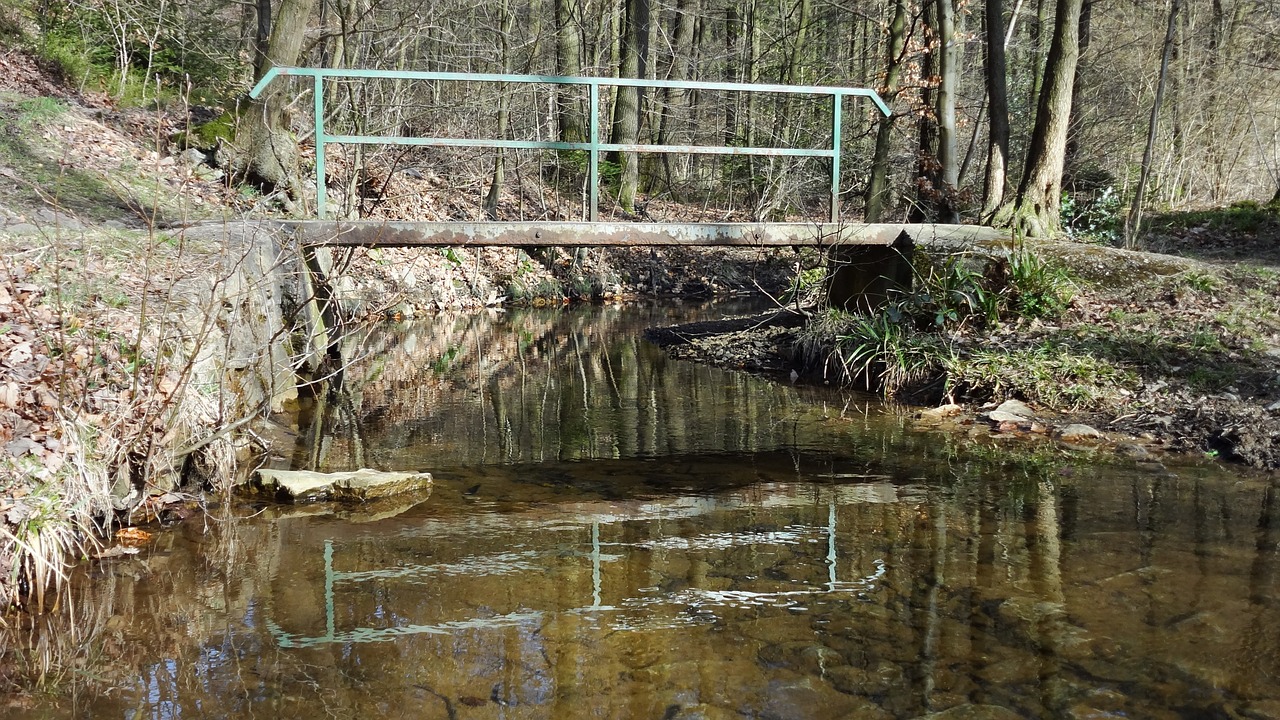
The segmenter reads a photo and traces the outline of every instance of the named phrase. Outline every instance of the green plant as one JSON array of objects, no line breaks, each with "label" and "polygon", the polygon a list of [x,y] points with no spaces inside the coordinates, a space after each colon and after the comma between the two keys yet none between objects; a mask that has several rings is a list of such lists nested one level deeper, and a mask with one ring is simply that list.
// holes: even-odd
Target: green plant
[{"label": "green plant", "polygon": [[1011,291],[1014,310],[1023,317],[1048,319],[1060,316],[1070,303],[1073,295],[1070,279],[1064,269],[1045,260],[1021,245],[1008,257],[1008,287]]},{"label": "green plant", "polygon": [[67,106],[61,101],[55,98],[42,96],[23,100],[16,104],[18,115],[17,122],[19,126],[25,129],[29,129],[35,126],[47,124],[61,117],[67,111]]},{"label": "green plant", "polygon": [[1114,187],[1109,185],[1096,194],[1081,194],[1077,195],[1064,192],[1061,200],[1060,213],[1064,230],[1073,238],[1093,242],[1115,244],[1119,241],[1123,225],[1122,214],[1122,200]]},{"label": "green plant", "polygon": [[930,374],[944,365],[951,350],[937,335],[917,332],[895,318],[901,317],[899,313],[882,312],[873,315],[857,316],[845,334],[837,336],[834,354],[846,376],[854,379],[861,378],[868,389],[878,388],[888,396],[914,382],[926,379]]}]

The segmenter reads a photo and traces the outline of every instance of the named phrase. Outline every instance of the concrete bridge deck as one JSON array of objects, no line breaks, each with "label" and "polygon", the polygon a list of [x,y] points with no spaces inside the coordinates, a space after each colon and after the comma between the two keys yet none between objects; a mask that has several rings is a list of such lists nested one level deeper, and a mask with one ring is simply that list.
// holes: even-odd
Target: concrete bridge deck
[{"label": "concrete bridge deck", "polygon": [[1007,240],[1008,232],[977,225],[846,223],[704,223],[692,224],[640,222],[477,222],[461,221],[439,222],[302,220],[281,222],[282,226],[293,231],[303,244],[317,246],[405,247],[424,246],[443,247],[492,246],[509,247],[706,246],[779,247],[886,246],[903,245],[958,247]]}]

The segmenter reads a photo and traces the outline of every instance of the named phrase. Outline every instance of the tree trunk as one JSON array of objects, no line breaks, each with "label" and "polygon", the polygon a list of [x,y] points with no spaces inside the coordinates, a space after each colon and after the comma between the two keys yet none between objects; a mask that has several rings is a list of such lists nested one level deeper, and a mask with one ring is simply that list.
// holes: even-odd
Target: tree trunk
[{"label": "tree trunk", "polygon": [[[896,114],[879,118],[871,171],[866,191],[865,220],[870,223],[881,222],[887,209],[889,197],[888,179],[889,169],[889,156],[892,149],[892,132]],[[888,29],[885,81],[879,92],[886,103],[892,105],[897,95],[906,44],[907,18],[908,10],[906,0],[896,0],[893,17]]]},{"label": "tree trunk", "polygon": [[1176,31],[1176,22],[1182,0],[1172,0],[1171,3],[1153,104],[1149,119],[1147,136],[1141,165],[1140,176],[1136,187],[1132,204],[1125,223],[1125,243],[1127,248],[1132,249],[1136,246],[1140,232],[1146,186],[1150,176],[1155,140],[1158,132],[1159,112],[1163,102],[1164,92],[1170,59]]},{"label": "tree trunk", "polygon": [[[556,32],[556,74],[562,76],[581,76],[581,30],[580,26],[582,9],[580,0],[555,0],[554,9]],[[566,142],[582,142],[586,140],[586,126],[579,102],[574,95],[578,90],[571,86],[557,86],[556,93],[557,121],[560,140]]]},{"label": "tree trunk", "polygon": [[959,222],[959,215],[955,200],[959,178],[959,164],[956,119],[956,95],[959,79],[962,42],[956,38],[956,16],[953,0],[936,0],[939,43],[938,59],[939,73],[939,84],[936,97],[936,113],[938,125],[938,192],[942,195],[938,207],[938,220],[947,223]]},{"label": "tree trunk", "polygon": [[990,218],[1002,204],[1007,188],[1009,141],[1009,128],[1004,27],[1001,0],[987,0],[985,9],[986,65],[986,80],[989,103],[989,130],[987,160],[984,181],[982,219]]},{"label": "tree trunk", "polygon": [[[644,78],[646,69],[647,46],[649,31],[649,0],[626,0],[625,12],[621,35],[621,62],[619,68],[619,77],[632,78]],[[638,87],[618,87],[612,126],[612,142],[620,144],[635,144],[639,139],[642,93]],[[618,204],[627,213],[634,212],[634,203],[638,187],[639,163],[635,152],[620,152],[613,155],[619,167]]]},{"label": "tree trunk", "polygon": [[997,213],[995,223],[1013,227],[1015,231],[1030,237],[1048,237],[1060,232],[1061,184],[1074,77],[1079,51],[1078,42],[1079,20],[1083,0],[1058,0],[1054,33],[1044,73],[1044,88],[1040,98],[1026,165],[1016,198]]},{"label": "tree trunk", "polygon": [[[504,151],[501,147],[495,150],[494,165],[491,184],[483,204],[485,215],[490,220],[497,220],[499,202],[505,177]],[[499,10],[502,16],[499,32],[500,61],[503,73],[509,73],[513,70],[510,54],[510,38],[514,22],[514,13],[510,11],[509,0],[502,0]],[[499,101],[497,121],[497,138],[506,139],[510,113],[509,89],[503,88],[499,90]]]},{"label": "tree trunk", "polygon": [[[934,112],[926,111],[921,113],[918,121],[917,136],[916,202],[913,206],[909,218],[912,222],[928,222],[936,218],[936,209],[939,203],[939,182],[937,156],[937,118]],[[921,90],[921,104],[931,110],[935,107],[937,90],[930,82],[937,70],[937,59],[934,53],[926,51],[921,56],[921,75],[924,79]],[[924,6],[924,29],[926,47],[936,40],[937,23],[935,3],[926,2]]]},{"label": "tree trunk", "polygon": [[[672,22],[672,35],[674,39],[674,53],[672,58],[670,71],[667,79],[675,81],[684,81],[689,79],[693,67],[692,52],[695,24],[699,10],[697,0],[677,0],[675,7],[675,16]],[[685,103],[687,91],[676,88],[663,88],[659,92],[656,139],[657,144],[662,145],[668,144],[673,138],[674,113],[677,107]],[[666,182],[669,186],[672,182],[671,155],[664,152],[661,156]]]},{"label": "tree trunk", "polygon": [[[285,96],[297,90],[284,82],[275,82],[258,101],[246,101],[246,108],[238,125],[234,143],[236,156],[230,160],[234,172],[256,179],[269,191],[283,190],[287,193],[286,206],[295,213],[301,209],[292,203],[303,197],[299,166],[299,152],[295,139],[291,136],[285,116]],[[297,65],[307,25],[315,0],[281,0],[278,13],[271,27],[265,53],[255,69],[255,79],[260,79],[270,67]]]}]

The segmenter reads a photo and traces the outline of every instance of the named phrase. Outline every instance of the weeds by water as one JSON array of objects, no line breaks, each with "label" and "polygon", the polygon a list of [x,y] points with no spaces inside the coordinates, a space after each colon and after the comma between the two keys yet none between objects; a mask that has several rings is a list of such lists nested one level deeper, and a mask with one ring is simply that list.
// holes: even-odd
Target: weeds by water
[{"label": "weeds by water", "polygon": [[949,388],[956,384],[949,378],[967,362],[960,338],[966,333],[990,331],[1004,324],[1059,317],[1069,304],[1074,288],[1065,270],[1020,247],[1007,255],[984,259],[960,253],[938,257],[921,256],[914,266],[914,289],[891,296],[890,301],[873,314],[835,315],[806,343],[810,357],[823,353],[822,335],[835,336],[830,355],[845,377],[890,396],[925,385]]}]

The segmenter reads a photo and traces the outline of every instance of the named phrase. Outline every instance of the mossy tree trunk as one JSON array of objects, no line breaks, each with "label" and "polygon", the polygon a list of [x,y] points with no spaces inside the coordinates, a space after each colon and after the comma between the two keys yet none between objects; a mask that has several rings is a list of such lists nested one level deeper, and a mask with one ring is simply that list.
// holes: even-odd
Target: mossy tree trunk
[{"label": "mossy tree trunk", "polygon": [[997,211],[994,224],[1011,227],[1026,237],[1050,237],[1061,231],[1060,212],[1062,179],[1074,79],[1079,52],[1078,39],[1079,21],[1083,0],[1058,0],[1054,33],[1045,69],[1043,90],[1040,95],[1035,123],[1024,172],[1016,197]]},{"label": "mossy tree trunk", "polygon": [[[272,84],[258,101],[247,101],[247,107],[241,116],[234,140],[235,156],[232,160],[233,169],[236,173],[256,179],[269,190],[283,190],[287,195],[286,205],[296,212],[300,209],[295,205],[303,196],[299,165],[298,143],[289,130],[285,99],[298,90],[282,80]],[[255,80],[261,78],[271,67],[297,65],[308,22],[315,0],[281,0],[277,14],[271,26],[264,53],[255,67]]]}]

